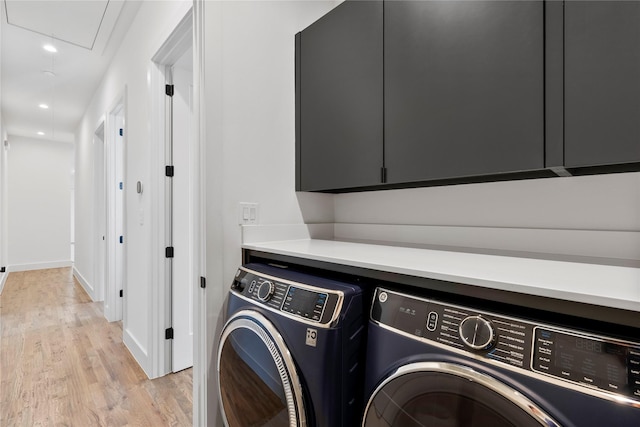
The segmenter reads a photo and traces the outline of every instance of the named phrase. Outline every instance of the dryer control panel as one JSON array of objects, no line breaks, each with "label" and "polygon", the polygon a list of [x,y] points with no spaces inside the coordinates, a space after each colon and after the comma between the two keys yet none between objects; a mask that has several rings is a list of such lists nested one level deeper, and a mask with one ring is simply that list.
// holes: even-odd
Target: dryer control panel
[{"label": "dryer control panel", "polygon": [[310,285],[294,282],[252,271],[241,267],[237,273],[231,288],[232,291],[259,305],[272,310],[321,326],[328,326],[336,320],[342,304],[343,296],[341,292],[319,288]]},{"label": "dryer control panel", "polygon": [[413,338],[449,348],[457,352],[516,370],[524,370],[563,385],[571,385],[618,395],[640,402],[640,343],[619,340],[549,325],[544,325],[507,316],[421,298],[378,288],[372,305],[371,320]]}]

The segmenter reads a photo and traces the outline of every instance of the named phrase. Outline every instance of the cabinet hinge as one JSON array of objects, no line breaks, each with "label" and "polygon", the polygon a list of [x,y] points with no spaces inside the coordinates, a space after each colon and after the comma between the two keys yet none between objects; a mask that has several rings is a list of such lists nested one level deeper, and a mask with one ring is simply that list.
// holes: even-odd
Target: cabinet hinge
[{"label": "cabinet hinge", "polygon": [[166,247],[165,250],[165,257],[168,258],[173,258],[174,256],[174,248],[172,247]]},{"label": "cabinet hinge", "polygon": [[172,327],[165,329],[165,338],[166,340],[173,339],[174,337],[174,332]]},{"label": "cabinet hinge", "polygon": [[174,175],[174,166],[166,166],[165,169],[165,176],[168,177],[173,177]]},{"label": "cabinet hinge", "polygon": [[206,278],[204,277],[200,277],[200,287],[204,289],[205,287],[206,289]]},{"label": "cabinet hinge", "polygon": [[386,183],[387,179],[387,169],[386,167],[382,167],[381,170],[381,183]]},{"label": "cabinet hinge", "polygon": [[122,288],[119,292],[119,296],[122,297],[123,297],[123,292]]},{"label": "cabinet hinge", "polygon": [[174,85],[170,85],[169,84],[165,85],[165,94],[168,96],[172,97],[174,94]]}]

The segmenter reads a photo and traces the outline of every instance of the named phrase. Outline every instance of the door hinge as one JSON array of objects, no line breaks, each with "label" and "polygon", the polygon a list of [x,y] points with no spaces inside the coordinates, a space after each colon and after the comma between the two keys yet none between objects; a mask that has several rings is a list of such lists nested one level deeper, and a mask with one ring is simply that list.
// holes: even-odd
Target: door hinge
[{"label": "door hinge", "polygon": [[6,272],[6,267],[2,266],[4,267],[0,267],[0,273],[2,273]]},{"label": "door hinge", "polygon": [[165,176],[169,177],[173,177],[174,175],[174,166],[166,166],[165,169]]},{"label": "door hinge", "polygon": [[387,171],[386,167],[382,167],[381,170],[381,181],[382,183],[386,183],[387,179]]},{"label": "door hinge", "polygon": [[165,329],[165,338],[166,340],[173,339],[174,337],[174,332],[172,327]]},{"label": "door hinge", "polygon": [[165,94],[168,96],[172,97],[174,94],[174,85],[170,85],[169,84],[165,85]]},{"label": "door hinge", "polygon": [[166,247],[165,250],[165,257],[168,258],[173,258],[174,256],[174,248],[172,247]]},{"label": "door hinge", "polygon": [[123,128],[120,128],[119,131],[119,136],[123,136]]},{"label": "door hinge", "polygon": [[123,182],[119,182],[119,189],[122,190],[123,190]]},{"label": "door hinge", "polygon": [[205,287],[206,289],[206,278],[204,277],[200,277],[200,287],[204,289]]},{"label": "door hinge", "polygon": [[119,292],[119,296],[122,297],[123,297],[123,292],[122,288]]},{"label": "door hinge", "polygon": [[122,244],[123,244],[123,236],[119,236],[119,243]]}]

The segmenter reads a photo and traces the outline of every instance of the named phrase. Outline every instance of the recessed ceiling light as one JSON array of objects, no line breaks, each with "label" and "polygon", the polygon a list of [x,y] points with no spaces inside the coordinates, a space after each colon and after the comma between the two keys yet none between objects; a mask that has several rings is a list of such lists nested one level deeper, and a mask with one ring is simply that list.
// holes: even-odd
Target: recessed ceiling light
[{"label": "recessed ceiling light", "polygon": [[45,50],[52,53],[56,53],[57,51],[57,50],[53,45],[47,44],[48,45],[44,45],[43,48]]},{"label": "recessed ceiling light", "polygon": [[39,104],[39,108],[43,109],[47,109],[50,107],[46,104],[42,103],[43,104]]},{"label": "recessed ceiling light", "polygon": [[37,134],[41,136],[43,136],[46,134],[44,132],[40,131],[38,131]]}]

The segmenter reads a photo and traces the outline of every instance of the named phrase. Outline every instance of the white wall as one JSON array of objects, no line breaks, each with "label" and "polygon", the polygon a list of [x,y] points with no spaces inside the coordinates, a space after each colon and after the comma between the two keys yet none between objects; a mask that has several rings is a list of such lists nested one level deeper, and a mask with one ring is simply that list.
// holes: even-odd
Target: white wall
[{"label": "white wall", "polygon": [[[640,173],[615,174],[502,182],[344,194],[335,195],[336,238],[351,240],[388,240],[394,238],[404,243],[464,247],[483,249],[515,251],[557,255],[600,258],[602,263],[605,259],[640,260]],[[372,224],[369,226],[357,226],[352,224]]]},{"label": "white wall", "polygon": [[305,222],[333,222],[333,197],[327,194],[295,194],[295,158],[294,35],[333,8],[338,2],[288,1],[244,1],[240,2],[204,2],[204,58],[205,96],[203,100],[206,110],[204,119],[206,148],[205,167],[207,240],[206,244],[207,316],[206,332],[208,363],[208,425],[215,425],[218,400],[216,385],[216,342],[221,324],[221,307],[234,274],[241,261],[241,232],[238,223],[238,202],[254,202],[259,204],[260,224],[300,224]]},{"label": "white wall", "polygon": [[10,248],[8,263],[11,271],[70,266],[70,203],[71,172],[73,168],[73,148],[71,144],[58,143],[46,140],[9,136],[11,148],[7,155],[8,159],[7,205],[8,211],[8,248]]},{"label": "white wall", "polygon": [[[151,106],[149,88],[149,73],[153,56],[191,5],[191,1],[146,1],[141,4],[137,2],[127,2],[124,7],[139,7],[138,13],[85,113],[76,133],[77,152],[76,157],[76,270],[89,282],[95,281],[94,256],[95,249],[93,211],[93,136],[101,117],[109,112],[118,98],[126,91],[125,144],[125,177],[124,181],[126,234],[124,238],[127,256],[125,275],[124,324],[124,341],[145,372],[150,376],[153,369],[149,349],[151,338],[150,334],[151,288],[158,285],[150,281],[150,243],[151,237],[149,223],[151,205],[148,190],[151,177],[150,164],[150,145],[158,143],[151,138]],[[136,181],[141,181],[146,190],[139,196],[136,191]]]},{"label": "white wall", "polygon": [[336,223],[407,224],[489,227],[547,228],[627,231],[640,229],[640,173],[628,173],[500,182],[345,194],[335,195]]}]

